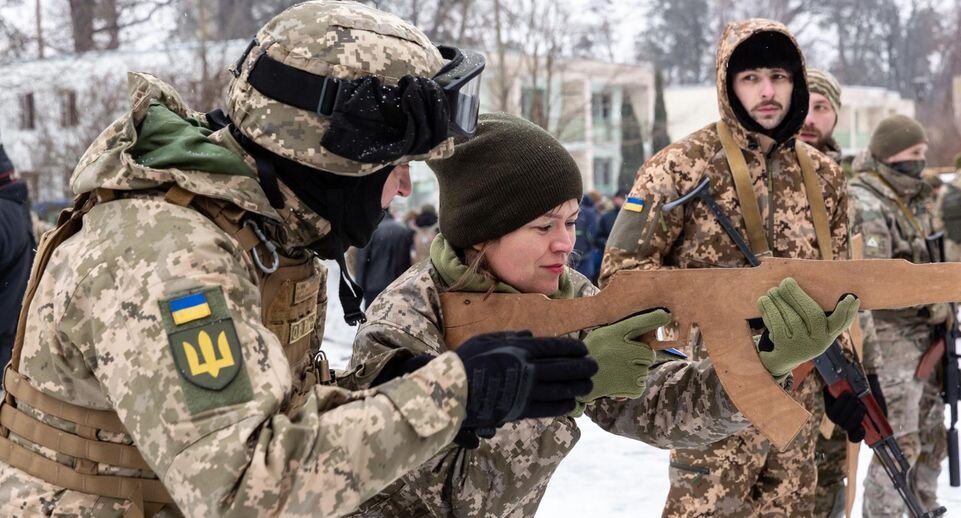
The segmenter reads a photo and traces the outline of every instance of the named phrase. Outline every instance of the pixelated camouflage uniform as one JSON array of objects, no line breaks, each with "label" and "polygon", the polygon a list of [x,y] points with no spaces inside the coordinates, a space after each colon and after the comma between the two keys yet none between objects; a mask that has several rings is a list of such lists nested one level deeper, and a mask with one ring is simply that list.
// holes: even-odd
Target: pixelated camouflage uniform
[{"label": "pixelated camouflage uniform", "polygon": [[[198,211],[165,201],[165,192],[172,185],[211,201],[244,210],[280,246],[284,260],[312,261],[321,287],[317,299],[317,326],[310,337],[310,355],[319,350],[325,309],[322,264],[297,250],[329,232],[329,224],[296,200],[283,185],[286,207],[272,209],[254,174],[254,162],[224,128],[208,136],[209,141],[230,151],[244,167],[227,175],[200,170],[156,169],[139,164],[129,154],[150,106],[203,122],[205,116],[187,109],[172,88],[145,74],[130,74],[131,111],[104,131],[84,154],[70,183],[76,193],[112,190],[118,199],[97,203],[83,218],[83,228],[54,251],[29,310],[20,373],[43,394],[87,408],[115,412],[127,433],[97,432],[98,441],[136,446],[151,472],[139,472],[103,464],[86,465],[93,473],[160,478],[176,505],[161,509],[159,516],[333,516],[348,513],[408,470],[423,463],[451,441],[462,422],[467,386],[462,364],[454,354],[443,355],[415,373],[363,392],[316,384],[303,386],[302,403],[293,404],[308,361],[288,362],[281,339],[263,322],[258,270],[244,246]],[[240,371],[223,390],[202,390],[179,374],[164,326],[163,299],[209,287],[213,312],[229,318],[239,342]],[[0,462],[0,516],[123,516],[132,502],[61,489]],[[11,432],[10,441],[63,464],[66,470],[83,467],[79,461],[37,446]],[[21,402],[18,408],[69,434],[74,427],[34,411]]]},{"label": "pixelated camouflage uniform", "polygon": [[[471,450],[452,446],[432,458],[419,469],[408,474],[363,506],[359,515],[378,517],[525,517],[534,515],[553,472],[578,440],[580,432],[573,418],[560,417],[528,420],[505,424],[492,439],[481,440],[479,448]],[[679,360],[661,352],[651,371],[644,394],[638,400],[620,401],[601,399],[588,406],[586,414],[607,431],[662,447],[677,445],[695,446],[712,442],[744,428],[748,423],[720,387],[720,382],[709,360],[693,362]],[[439,295],[450,285],[435,265],[446,242],[442,235],[434,239],[430,260],[417,264],[388,287],[368,310],[368,323],[361,327],[355,340],[352,361],[366,363],[368,367],[384,363],[378,358],[402,348],[415,354],[441,354],[445,351],[443,315]],[[597,288],[573,269],[567,268],[561,279],[561,289],[553,297],[579,297],[595,295]]]},{"label": "pixelated camouflage uniform", "polygon": [[[695,202],[669,212],[661,212],[662,205],[688,192],[704,177],[710,178],[715,200],[743,236],[747,235],[731,172],[718,135],[717,125],[713,123],[662,150],[641,167],[629,196],[645,200],[643,212],[621,211],[613,229],[603,261],[601,283],[618,270],[671,268],[743,267],[750,266],[706,204]],[[809,516],[813,513],[816,472],[814,461],[815,436],[823,411],[820,378],[811,374],[792,390],[794,397],[815,415],[785,451],[778,451],[753,427],[704,448],[672,450],[670,472],[671,487],[663,516]],[[779,145],[768,136],[746,130],[736,118],[726,89],[728,63],[735,48],[758,31],[777,31],[795,41],[783,24],[755,19],[726,26],[717,51],[717,82],[720,117],[730,129],[747,162],[770,248],[775,256],[809,259],[821,258],[793,138]],[[808,146],[828,214],[833,255],[839,258],[847,256],[848,239],[846,182],[843,173],[833,161]],[[696,340],[691,346],[695,360],[703,356],[702,344]],[[806,88],[802,66],[801,79],[794,77],[794,88]],[[798,120],[796,132],[804,122]]]},{"label": "pixelated camouflage uniform", "polygon": [[[937,480],[941,461],[946,454],[946,432],[943,425],[944,411],[938,378],[919,380],[914,376],[919,360],[930,344],[932,327],[941,311],[920,307],[895,310],[872,310],[882,362],[879,377],[888,408],[888,416],[898,443],[911,465],[915,467],[911,480],[925,509],[932,509],[936,503]],[[923,238],[931,232],[932,221],[929,209],[933,199],[930,185],[921,179],[900,174],[870,158],[862,163],[859,176],[849,184],[852,200],[852,230],[864,236],[864,253],[866,258],[901,258],[917,263],[929,262],[929,255]],[[902,516],[904,504],[880,464],[876,460],[871,463],[864,485],[864,515],[868,517]],[[914,215],[914,221],[905,216],[898,207],[897,199],[901,200]],[[915,220],[922,227],[916,229]]]},{"label": "pixelated camouflage uniform", "polygon": [[[838,517],[842,515],[844,510],[844,491],[846,478],[847,436],[845,430],[834,426],[830,438],[819,434],[815,452],[817,475],[816,503],[814,516],[819,518]],[[869,311],[861,311],[858,316],[863,338],[861,362],[865,375],[877,374],[880,368],[880,359],[879,348],[873,319]],[[835,139],[830,136],[818,150],[839,164],[842,157],[840,148]]]}]

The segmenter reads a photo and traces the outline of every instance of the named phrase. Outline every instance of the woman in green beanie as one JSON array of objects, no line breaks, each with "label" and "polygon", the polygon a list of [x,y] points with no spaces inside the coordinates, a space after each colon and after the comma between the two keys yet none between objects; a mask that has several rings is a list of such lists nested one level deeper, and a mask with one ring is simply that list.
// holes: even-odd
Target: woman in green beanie
[{"label": "woman in green beanie", "polygon": [[[366,366],[360,375],[373,385],[417,368],[430,357],[446,350],[439,293],[446,291],[538,293],[557,299],[590,296],[599,291],[586,278],[567,266],[574,245],[574,226],[582,193],[581,175],[572,157],[552,135],[528,121],[505,114],[483,114],[475,138],[457,145],[451,159],[428,162],[440,181],[440,233],[431,245],[430,259],[412,267],[383,292],[367,311],[368,320],[355,338],[352,363]],[[578,398],[578,407],[568,417],[521,420],[493,430],[462,431],[451,446],[361,506],[363,516],[533,516],[554,471],[581,435],[573,417],[585,413],[605,430],[664,448],[704,445],[725,437],[749,425],[723,391],[710,360],[689,362],[678,352],[655,352],[638,337],[670,322],[670,315],[661,309],[648,311],[611,325],[578,334],[600,367],[589,395]],[[779,375],[824,349],[830,341],[803,358],[791,357],[782,349],[761,361]],[[763,299],[780,301],[788,287],[780,287]]]}]

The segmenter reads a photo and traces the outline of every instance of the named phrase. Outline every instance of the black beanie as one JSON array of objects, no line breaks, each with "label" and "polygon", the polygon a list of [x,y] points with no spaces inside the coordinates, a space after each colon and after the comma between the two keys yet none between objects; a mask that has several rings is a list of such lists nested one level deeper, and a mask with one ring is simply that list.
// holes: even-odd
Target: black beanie
[{"label": "black beanie", "polygon": [[475,137],[457,144],[451,158],[426,162],[438,177],[440,196],[440,231],[453,246],[464,249],[476,244],[504,236],[571,199],[579,200],[583,191],[581,175],[575,161],[559,141],[537,125],[515,116],[504,113],[487,113],[480,116]]},{"label": "black beanie", "polygon": [[[726,86],[732,108],[739,122],[750,131],[765,134],[773,138],[778,142],[784,142],[800,130],[808,112],[809,94],[805,76],[802,66],[802,58],[799,50],[788,36],[776,31],[764,31],[752,35],[735,48],[728,63]],[[793,82],[791,105],[787,114],[779,126],[770,130],[764,128],[752,118],[735,94],[733,84],[736,75],[742,71],[758,68],[781,68],[791,73]]]}]

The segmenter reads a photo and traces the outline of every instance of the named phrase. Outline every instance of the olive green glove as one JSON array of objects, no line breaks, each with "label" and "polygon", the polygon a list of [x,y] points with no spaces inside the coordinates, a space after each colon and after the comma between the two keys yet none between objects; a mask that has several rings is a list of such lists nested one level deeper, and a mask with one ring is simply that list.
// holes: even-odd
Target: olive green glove
[{"label": "olive green glove", "polygon": [[671,322],[671,314],[664,310],[659,309],[630,317],[610,325],[594,329],[584,339],[590,355],[598,364],[598,372],[592,377],[593,389],[589,394],[576,398],[577,406],[570,415],[575,417],[582,414],[587,404],[601,397],[637,398],[643,393],[650,368],[657,355],[651,347],[637,339],[642,335]]},{"label": "olive green glove", "polygon": [[786,375],[799,365],[822,354],[841,333],[849,327],[857,315],[859,300],[853,295],[847,295],[837,303],[832,314],[828,316],[813,299],[804,292],[794,279],[789,277],[783,280],[778,287],[770,289],[767,294],[759,298],[757,304],[769,337],[769,341],[763,337],[758,347],[760,359],[769,372],[776,378]]}]

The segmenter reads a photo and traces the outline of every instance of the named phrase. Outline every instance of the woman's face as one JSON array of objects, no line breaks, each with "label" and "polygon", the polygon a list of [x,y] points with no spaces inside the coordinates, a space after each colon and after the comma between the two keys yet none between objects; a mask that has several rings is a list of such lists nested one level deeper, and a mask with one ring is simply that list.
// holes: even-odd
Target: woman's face
[{"label": "woman's face", "polygon": [[500,280],[525,293],[539,293],[549,296],[558,290],[560,278],[574,245],[575,237],[575,223],[579,210],[578,200],[572,199],[559,205],[549,212],[514,231],[488,244],[485,254],[492,273]]}]

